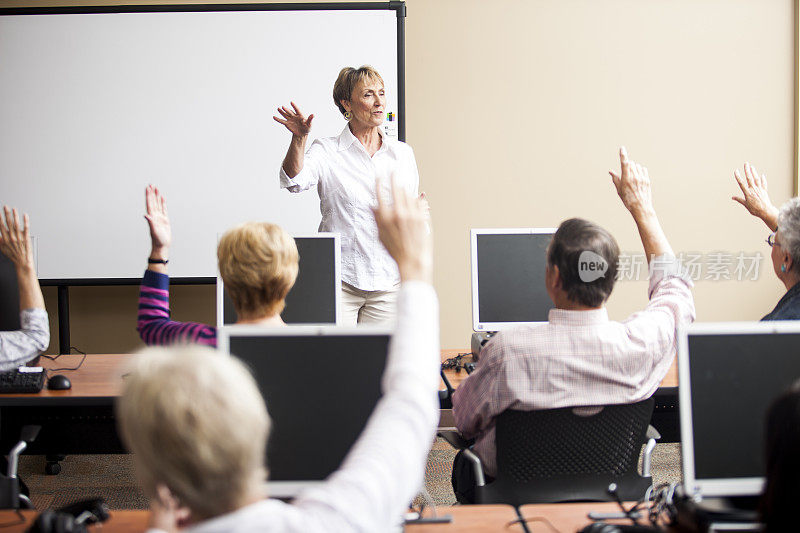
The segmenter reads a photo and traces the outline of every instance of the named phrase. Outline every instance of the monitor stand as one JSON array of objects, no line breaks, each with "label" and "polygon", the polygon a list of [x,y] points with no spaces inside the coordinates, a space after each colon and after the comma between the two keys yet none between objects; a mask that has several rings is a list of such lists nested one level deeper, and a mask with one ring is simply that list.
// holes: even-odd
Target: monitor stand
[{"label": "monitor stand", "polygon": [[471,350],[473,358],[473,361],[478,361],[481,348],[497,333],[495,332],[476,332],[472,334],[471,341]]},{"label": "monitor stand", "polygon": [[704,498],[699,503],[688,498],[676,501],[677,523],[682,525],[695,527],[697,531],[760,531],[761,527],[758,522],[759,518],[757,509],[759,500],[758,496],[739,496],[735,497]]}]

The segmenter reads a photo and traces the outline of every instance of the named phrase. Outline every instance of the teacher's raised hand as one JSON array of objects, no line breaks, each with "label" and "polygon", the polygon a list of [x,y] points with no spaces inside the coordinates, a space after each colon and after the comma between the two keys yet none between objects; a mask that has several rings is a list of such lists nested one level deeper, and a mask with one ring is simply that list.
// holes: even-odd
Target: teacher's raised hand
[{"label": "teacher's raised hand", "polygon": [[309,134],[314,116],[313,113],[307,117],[301,112],[299,108],[294,102],[290,102],[292,110],[283,105],[276,109],[283,119],[273,115],[274,120],[283,125],[296,137],[305,137]]}]

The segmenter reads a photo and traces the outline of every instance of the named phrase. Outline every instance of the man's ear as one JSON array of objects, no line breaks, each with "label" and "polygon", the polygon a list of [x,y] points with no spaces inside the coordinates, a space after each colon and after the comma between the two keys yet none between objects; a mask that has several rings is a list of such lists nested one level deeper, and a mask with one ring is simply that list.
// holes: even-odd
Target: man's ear
[{"label": "man's ear", "polygon": [[561,287],[561,281],[559,269],[556,265],[546,265],[546,284],[550,287],[555,289]]},{"label": "man's ear", "polygon": [[793,261],[792,256],[781,247],[782,255],[783,255],[782,260],[782,264],[786,264],[786,272],[788,272],[792,270],[793,266]]}]

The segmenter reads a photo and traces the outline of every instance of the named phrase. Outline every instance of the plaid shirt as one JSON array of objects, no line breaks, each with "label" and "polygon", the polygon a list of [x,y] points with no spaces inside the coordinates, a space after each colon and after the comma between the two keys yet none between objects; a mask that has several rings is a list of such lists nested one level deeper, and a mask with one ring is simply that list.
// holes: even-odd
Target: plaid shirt
[{"label": "plaid shirt", "polygon": [[677,327],[695,320],[691,278],[681,272],[680,264],[673,256],[660,256],[652,261],[649,288],[649,303],[643,311],[635,313],[622,322],[609,321],[606,308],[587,311],[550,310],[548,323],[535,326],[522,326],[499,332],[483,348],[475,370],[457,389],[453,398],[453,409],[456,425],[465,438],[476,438],[474,450],[482,460],[484,471],[491,476],[496,476],[495,417],[507,409],[532,410],[638,402],[652,395],[669,369],[677,347]]}]

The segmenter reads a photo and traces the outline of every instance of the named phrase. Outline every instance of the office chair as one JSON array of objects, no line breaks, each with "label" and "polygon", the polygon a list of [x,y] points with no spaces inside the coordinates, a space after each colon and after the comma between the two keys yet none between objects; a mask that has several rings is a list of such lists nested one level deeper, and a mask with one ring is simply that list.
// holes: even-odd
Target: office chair
[{"label": "office chair", "polygon": [[29,498],[20,492],[20,481],[17,474],[18,470],[18,463],[20,454],[36,439],[42,426],[30,425],[22,427],[20,440],[8,454],[8,465],[6,475],[0,474],[0,509],[18,509],[22,508],[29,509],[34,508]]},{"label": "office chair", "polygon": [[[648,426],[655,401],[650,398],[639,403],[603,406],[594,414],[587,416],[577,414],[570,408],[529,411],[507,410],[498,416],[496,422],[497,476],[493,482],[486,483],[480,459],[466,446],[470,444],[451,432],[440,432],[440,436],[462,451],[473,467],[476,481],[475,496],[476,503],[504,503],[514,505],[583,501],[606,501],[612,499],[607,491],[610,483],[616,483],[621,500],[640,500],[653,482],[650,473],[651,455],[658,433]],[[647,436],[649,436],[644,452],[642,474],[637,471],[639,454]]]}]

